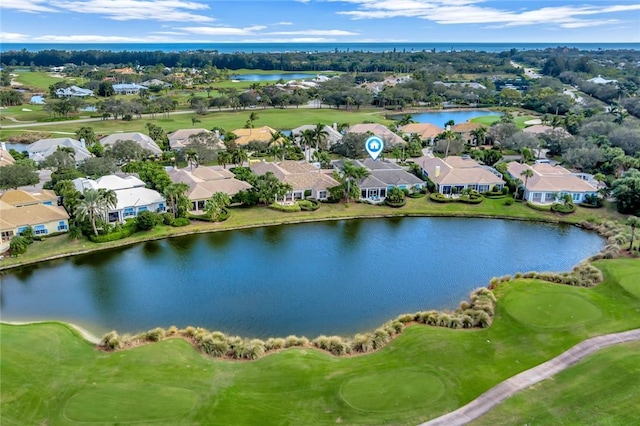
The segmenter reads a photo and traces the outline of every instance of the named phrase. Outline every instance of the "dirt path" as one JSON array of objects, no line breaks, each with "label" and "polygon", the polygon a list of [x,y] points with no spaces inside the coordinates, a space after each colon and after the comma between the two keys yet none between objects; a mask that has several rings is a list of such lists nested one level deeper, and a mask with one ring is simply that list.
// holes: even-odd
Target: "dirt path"
[{"label": "dirt path", "polygon": [[424,423],[419,426],[447,426],[464,425],[478,418],[515,394],[553,376],[563,370],[575,364],[584,358],[599,350],[616,344],[640,340],[640,328],[629,331],[599,336],[588,339],[578,344],[556,357],[546,362],[510,378],[498,384],[466,405],[452,412]]}]

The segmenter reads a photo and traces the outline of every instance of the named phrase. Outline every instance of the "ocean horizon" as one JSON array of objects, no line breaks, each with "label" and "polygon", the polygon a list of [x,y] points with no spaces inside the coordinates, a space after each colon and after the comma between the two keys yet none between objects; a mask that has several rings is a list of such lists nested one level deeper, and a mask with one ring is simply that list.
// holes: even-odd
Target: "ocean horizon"
[{"label": "ocean horizon", "polygon": [[507,42],[491,43],[476,43],[472,42],[462,43],[424,42],[389,42],[333,43],[329,42],[319,43],[227,43],[223,42],[197,43],[189,43],[0,43],[0,52],[26,50],[32,52],[50,50],[83,51],[87,50],[118,51],[161,51],[165,52],[214,51],[221,54],[230,53],[272,53],[295,52],[329,52],[333,51],[346,52],[352,51],[369,52],[387,52],[391,51],[406,52],[434,51],[438,52],[449,51],[482,51],[496,53],[513,49],[522,50],[543,50],[549,48],[575,48],[581,50],[640,50],[640,43],[631,42],[627,43],[511,43]]}]

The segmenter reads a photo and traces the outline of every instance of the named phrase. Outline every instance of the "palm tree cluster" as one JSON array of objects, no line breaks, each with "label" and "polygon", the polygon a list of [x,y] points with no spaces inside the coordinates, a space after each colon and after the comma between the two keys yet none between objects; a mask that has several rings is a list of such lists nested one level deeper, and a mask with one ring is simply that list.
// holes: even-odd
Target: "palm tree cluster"
[{"label": "palm tree cluster", "polygon": [[79,202],[75,209],[75,215],[78,220],[83,221],[88,220],[95,236],[98,236],[98,229],[97,224],[98,220],[108,223],[108,216],[109,210],[115,209],[117,202],[117,198],[116,193],[112,190],[101,189],[85,189]]}]

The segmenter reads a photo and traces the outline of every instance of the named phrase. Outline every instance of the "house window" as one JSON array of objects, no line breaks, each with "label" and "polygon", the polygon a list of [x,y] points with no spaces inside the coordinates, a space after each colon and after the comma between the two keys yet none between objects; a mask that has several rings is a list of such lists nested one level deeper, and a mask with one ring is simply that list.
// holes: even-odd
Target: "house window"
[{"label": "house window", "polygon": [[148,207],[146,206],[142,206],[144,207],[139,207],[138,209],[138,213],[139,213],[143,211],[147,211],[148,209]]},{"label": "house window", "polygon": [[27,227],[19,227],[17,231],[17,235],[21,235],[24,231],[28,229],[28,225]]},{"label": "house window", "polygon": [[166,209],[165,204],[163,203],[159,203],[158,208],[158,210],[164,212]]},{"label": "house window", "polygon": [[59,231],[63,231],[68,230],[68,228],[67,224],[63,221],[59,221],[59,223],[57,229]]},{"label": "house window", "polygon": [[578,193],[574,193],[573,196],[573,201],[579,201],[581,196],[582,195]]},{"label": "house window", "polygon": [[327,191],[322,190],[324,191],[319,191],[318,194],[318,198],[321,199],[326,199],[327,197]]},{"label": "house window", "polygon": [[129,217],[135,216],[135,212],[133,208],[131,207],[124,209],[123,216],[124,218]]},{"label": "house window", "polygon": [[12,238],[14,234],[13,231],[2,231],[1,235],[1,239],[3,240],[7,240]]},{"label": "house window", "polygon": [[44,205],[51,206],[53,205],[52,202],[53,201],[47,201],[42,204]]},{"label": "house window", "polygon": [[294,192],[293,195],[294,200],[301,200],[303,197],[303,193],[301,192]]},{"label": "house window", "polygon": [[34,235],[44,235],[48,233],[48,231],[44,225],[38,225],[34,227]]},{"label": "house window", "polygon": [[489,190],[489,185],[479,185],[478,187],[478,191],[481,192],[488,192]]}]

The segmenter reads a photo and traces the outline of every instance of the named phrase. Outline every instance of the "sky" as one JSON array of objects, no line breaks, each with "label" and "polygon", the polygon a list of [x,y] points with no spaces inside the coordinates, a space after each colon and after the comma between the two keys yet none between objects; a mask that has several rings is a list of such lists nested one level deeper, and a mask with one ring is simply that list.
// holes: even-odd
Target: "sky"
[{"label": "sky", "polygon": [[0,0],[0,42],[47,43],[79,43],[256,42],[346,43],[355,42],[510,42],[573,43],[640,42],[640,0],[515,0],[505,1],[483,0],[104,0]]}]

